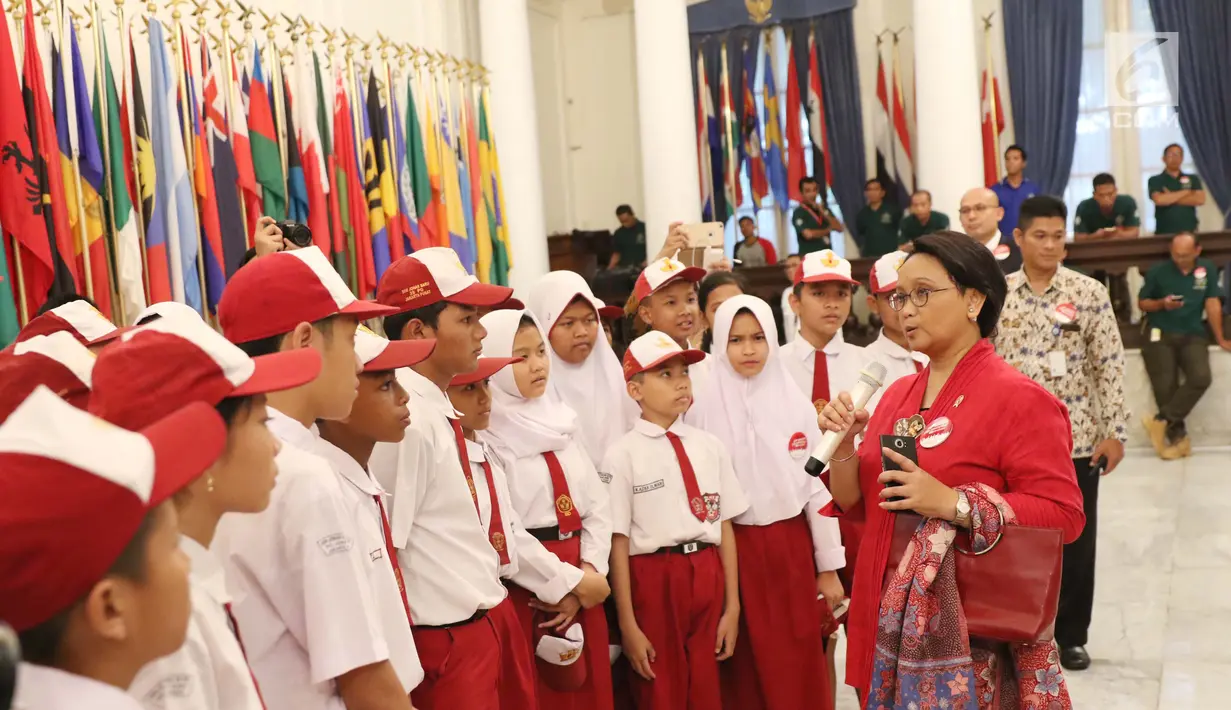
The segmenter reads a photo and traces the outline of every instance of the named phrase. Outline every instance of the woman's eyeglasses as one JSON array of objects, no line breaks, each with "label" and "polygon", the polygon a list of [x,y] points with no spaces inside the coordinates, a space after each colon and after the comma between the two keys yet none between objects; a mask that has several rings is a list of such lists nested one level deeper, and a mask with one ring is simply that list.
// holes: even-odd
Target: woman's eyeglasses
[{"label": "woman's eyeglasses", "polygon": [[897,311],[901,311],[904,307],[908,299],[917,307],[921,308],[927,305],[930,295],[934,293],[952,290],[952,287],[949,287],[936,289],[921,287],[907,293],[895,292],[888,297],[888,303],[892,310]]}]

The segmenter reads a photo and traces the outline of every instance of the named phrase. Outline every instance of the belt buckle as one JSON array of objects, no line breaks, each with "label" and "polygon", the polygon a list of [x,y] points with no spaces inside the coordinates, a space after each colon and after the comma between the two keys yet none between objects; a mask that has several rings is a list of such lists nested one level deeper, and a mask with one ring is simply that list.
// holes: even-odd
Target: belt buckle
[{"label": "belt buckle", "polygon": [[698,551],[699,547],[699,543],[695,542],[684,543],[682,550],[683,554],[692,554]]},{"label": "belt buckle", "polygon": [[570,539],[574,536],[575,532],[561,532],[557,535],[560,541],[565,541]]}]

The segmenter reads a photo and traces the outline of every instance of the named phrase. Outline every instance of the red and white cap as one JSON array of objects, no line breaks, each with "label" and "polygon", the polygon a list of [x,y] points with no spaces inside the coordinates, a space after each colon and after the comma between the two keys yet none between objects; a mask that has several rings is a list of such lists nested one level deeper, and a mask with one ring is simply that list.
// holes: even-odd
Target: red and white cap
[{"label": "red and white cap", "polygon": [[218,306],[219,323],[226,338],[234,343],[245,343],[291,332],[302,322],[314,322],[336,315],[350,315],[362,320],[392,314],[395,310],[375,303],[357,299],[317,246],[276,253],[253,260],[236,272],[227,285]]},{"label": "red and white cap", "polygon": [[38,386],[45,386],[72,405],[80,409],[87,409],[95,357],[71,332],[61,331],[27,339],[0,353],[0,422],[6,419]]},{"label": "red and white cap", "polygon": [[663,257],[647,265],[635,282],[634,293],[637,301],[643,300],[671,282],[680,279],[695,283],[700,281],[706,276],[706,271],[698,267],[688,267],[673,257]]},{"label": "red and white cap", "polygon": [[377,291],[377,302],[404,312],[444,301],[470,306],[494,308],[503,304],[512,297],[512,288],[481,283],[466,270],[455,251],[446,247],[432,247],[419,250],[394,262],[382,276]]},{"label": "red and white cap", "polygon": [[873,294],[881,294],[890,292],[895,290],[898,282],[898,271],[908,256],[906,252],[896,251],[881,256],[874,264],[870,274],[870,289]]},{"label": "red and white cap", "polygon": [[650,331],[633,341],[627,349],[623,359],[623,368],[625,381],[629,381],[636,375],[655,368],[673,358],[682,356],[686,364],[691,365],[700,362],[706,358],[706,354],[700,350],[692,349],[685,350],[669,337],[658,331]]},{"label": "red and white cap", "polygon": [[363,366],[364,372],[382,372],[415,365],[427,359],[435,349],[436,340],[432,339],[391,341],[377,334],[365,326],[360,325],[356,333],[355,342],[355,352]]},{"label": "red and white cap", "polygon": [[794,280],[795,284],[806,283],[829,282],[845,283],[858,286],[859,282],[852,278],[851,262],[840,257],[832,250],[826,249],[805,255],[797,272]]},{"label": "red and white cap", "polygon": [[152,304],[145,308],[134,321],[137,325],[142,325],[146,322],[160,318],[183,317],[193,317],[200,319],[201,315],[193,308],[185,304],[174,301],[165,301]]},{"label": "red and white cap", "polygon": [[478,361],[478,368],[473,372],[456,375],[450,382],[450,387],[464,386],[490,378],[507,366],[521,362],[523,358],[480,357]]},{"label": "red and white cap", "polygon": [[202,402],[213,408],[224,399],[280,391],[304,385],[317,377],[322,365],[319,353],[311,347],[252,358],[212,329],[202,319],[172,316],[158,319],[124,334],[118,342],[104,350],[95,363],[89,409],[91,413],[119,426],[136,431],[193,402]]},{"label": "red and white cap", "polygon": [[119,428],[69,405],[41,386],[0,427],[0,580],[0,607],[6,620],[20,633],[43,623],[80,600],[108,572],[134,536],[149,512],[201,475],[222,454],[227,432],[219,415],[210,406],[196,402],[136,433]]},{"label": "red and white cap", "polygon": [[19,343],[39,335],[48,335],[58,332],[69,332],[83,345],[100,345],[112,340],[120,334],[119,329],[100,312],[86,301],[80,300],[66,303],[30,320],[17,336],[15,342]]},{"label": "red and white cap", "polygon": [[573,692],[581,688],[587,677],[586,663],[579,662],[582,658],[584,646],[584,633],[580,623],[573,623],[562,633],[552,633],[538,627],[534,629],[535,645],[536,667],[542,680],[548,687],[557,692]]}]

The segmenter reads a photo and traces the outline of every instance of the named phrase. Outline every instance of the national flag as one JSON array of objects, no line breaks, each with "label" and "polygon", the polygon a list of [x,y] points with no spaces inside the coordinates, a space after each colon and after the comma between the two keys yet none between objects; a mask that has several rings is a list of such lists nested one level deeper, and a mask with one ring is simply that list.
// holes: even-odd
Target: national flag
[{"label": "national flag", "polygon": [[406,164],[409,170],[414,203],[417,213],[415,218],[418,242],[411,245],[415,250],[442,245],[438,228],[438,214],[439,200],[434,197],[431,176],[429,172],[427,158],[428,152],[422,127],[418,115],[415,96],[408,81],[406,101]]},{"label": "national flag", "polygon": [[781,98],[777,90],[771,42],[767,39],[762,44],[764,51],[760,54],[764,67],[763,98],[765,109],[766,172],[776,205],[782,211],[788,210],[790,197],[787,185],[787,171],[785,161],[785,147],[782,133]]},{"label": "national flag", "polygon": [[353,291],[354,285],[348,259],[346,232],[343,225],[342,204],[339,200],[339,186],[336,157],[334,153],[333,131],[331,124],[331,103],[326,100],[323,73],[317,52],[312,51],[315,84],[317,133],[320,138],[319,152],[323,156],[326,172],[323,178],[326,182],[326,199],[330,240],[330,251],[335,270],[347,281]]},{"label": "national flag", "polygon": [[742,148],[746,158],[752,201],[756,209],[760,209],[762,199],[769,193],[769,188],[765,163],[762,152],[759,113],[753,94],[757,63],[756,53],[750,47],[744,50],[743,65]]},{"label": "national flag", "polygon": [[985,185],[990,187],[1000,181],[1001,176],[1000,161],[1000,138],[1006,127],[1004,108],[999,89],[998,79],[990,68],[983,70],[982,93],[982,121],[983,157]]},{"label": "national flag", "polygon": [[723,67],[722,71],[721,102],[724,155],[724,189],[727,207],[727,218],[731,217],[743,202],[741,179],[743,152],[740,147],[741,139],[740,123],[736,112],[732,90],[725,43],[722,52]]},{"label": "national flag", "polygon": [[702,220],[708,222],[714,220],[714,197],[713,165],[711,160],[710,137],[711,119],[713,115],[713,107],[707,79],[705,72],[704,56],[701,50],[698,50],[697,61],[697,147],[700,187],[700,195]]},{"label": "national flag", "polygon": [[476,124],[476,116],[479,112],[479,107],[472,103],[469,97],[463,97],[466,109],[466,137],[467,161],[476,257],[476,266],[475,275],[483,283],[490,283],[491,273],[493,224],[484,201],[484,175],[479,143],[479,134]]},{"label": "national flag", "polygon": [[[45,217],[46,171],[37,148],[32,142],[37,140],[37,131],[26,128],[37,125],[27,119],[31,112],[30,91],[24,94],[19,82],[7,21],[0,24],[0,104],[10,108],[0,112],[0,193],[6,196],[0,200],[0,225],[3,229],[4,247],[0,252],[6,256],[4,270],[0,275],[6,282],[0,289],[0,341],[6,345],[13,341],[19,328],[17,299],[24,299],[26,316],[32,317],[45,300],[55,281],[56,251],[48,237],[48,223]],[[19,291],[16,277],[20,263],[24,291]],[[25,111],[15,109],[24,104]]]},{"label": "national flag", "polygon": [[[111,187],[110,208],[115,220],[115,233],[113,237],[115,248],[116,286],[125,313],[131,319],[147,306],[144,284],[140,237],[137,224],[139,217],[135,211],[126,177],[131,170],[131,157],[125,157],[125,137],[122,120],[123,115],[110,62],[105,62],[103,75],[104,89],[95,92],[95,122],[101,135],[104,130],[108,139],[101,142],[108,148],[107,163]],[[102,56],[109,56],[104,36]],[[100,109],[105,103],[106,122]]]},{"label": "national flag", "polygon": [[[896,179],[908,196],[914,192],[914,171],[909,125],[903,97],[900,75],[900,65],[896,43],[893,52],[893,132],[894,166]],[[909,204],[909,200],[900,204]]]},{"label": "national flag", "polygon": [[[803,108],[799,83],[797,63],[792,49],[793,39],[787,44],[788,72],[785,108],[787,161],[787,188],[791,199],[797,202],[802,202],[802,195],[798,184],[807,174],[807,170],[801,124],[801,115]],[[814,172],[819,172],[820,166],[814,164]]]},{"label": "national flag", "polygon": [[[289,112],[294,114],[300,154],[302,158],[301,170],[306,192],[307,208],[306,223],[313,233],[314,242],[326,256],[331,253],[332,244],[327,196],[328,188],[328,177],[318,124],[317,81],[313,52],[302,46],[297,53],[295,68],[295,98],[293,103],[288,101]],[[288,119],[288,133],[291,124]]]},{"label": "national flag", "polygon": [[457,144],[455,140],[456,133],[451,112],[447,106],[441,106],[441,150],[442,184],[449,245],[458,255],[468,272],[473,273],[475,266],[475,254],[473,241],[468,238],[463,210],[463,205],[459,179]]},{"label": "national flag", "polygon": [[254,41],[252,48],[254,62],[252,80],[249,85],[249,122],[251,150],[255,176],[262,189],[264,214],[280,221],[287,219],[287,197],[277,133],[258,48]]},{"label": "national flag", "polygon": [[393,133],[391,140],[392,159],[399,200],[398,224],[402,235],[403,253],[409,253],[425,247],[418,232],[418,215],[410,164],[407,153],[404,128],[405,124],[404,117],[395,100],[398,94],[395,77],[390,73],[390,104],[389,109]]},{"label": "national flag", "polygon": [[100,311],[110,319],[114,319],[112,304],[111,264],[103,212],[104,204],[101,196],[105,194],[103,158],[88,91],[90,78],[85,72],[75,29],[70,25],[68,29],[71,49],[73,97],[69,112],[76,119],[69,124],[75,124],[75,147],[78,155],[85,222],[81,229],[84,244],[88,250],[88,271],[84,257],[79,260],[78,267],[85,278],[90,279],[95,301]]},{"label": "national flag", "polygon": [[[139,73],[137,68],[135,51],[130,51],[133,100],[132,110],[136,143],[135,149],[141,188],[141,210],[145,228],[146,252],[146,265],[150,304],[173,300],[172,282],[165,212],[169,207],[159,199],[158,184],[158,165],[155,159],[154,145]],[[130,46],[130,50],[135,50],[135,46]]]},{"label": "national flag", "polygon": [[241,204],[239,172],[231,140],[223,64],[215,61],[205,42],[201,43],[201,59],[205,80],[202,107],[203,132],[211,160],[225,277],[229,279],[242,263],[246,253],[248,238],[247,226],[244,222]]},{"label": "national flag", "polygon": [[[232,113],[227,116],[231,129],[232,147],[238,178],[238,185],[247,219],[245,226],[245,243],[250,247],[259,219],[264,213],[262,191],[256,179],[244,99],[243,87],[232,56],[228,60],[232,80],[230,85]],[[247,81],[246,71],[243,82]]]},{"label": "national flag", "polygon": [[825,111],[819,57],[814,33],[809,36],[809,77],[807,107],[813,155],[813,175],[822,183],[822,194],[833,184],[833,177],[826,122],[827,116]]},{"label": "national flag", "polygon": [[[380,181],[382,198],[381,203],[384,210],[391,262],[406,255],[406,247],[398,191],[398,173],[394,160],[393,139],[390,134],[391,116],[394,111],[392,101],[385,101],[385,91],[381,89],[373,70],[369,75],[370,86],[369,93],[369,105],[377,108],[377,116],[373,117],[372,133],[380,175]],[[388,96],[393,97],[392,89],[390,85]]]},{"label": "national flag", "polygon": [[197,264],[199,244],[199,229],[193,201],[193,185],[188,170],[177,100],[177,89],[171,61],[167,54],[164,28],[159,21],[151,20],[149,27],[149,45],[151,61],[151,113],[150,120],[154,157],[159,173],[155,198],[165,232],[172,293],[174,299],[204,313]]},{"label": "national flag", "polygon": [[[82,262],[82,246],[85,242],[84,227],[78,195],[78,177],[76,168],[73,163],[73,144],[76,140],[76,121],[70,123],[69,110],[72,105],[66,83],[61,48],[53,37],[51,48],[51,67],[52,109],[58,160],[56,164],[48,166],[50,171],[59,175],[59,180],[52,174],[51,179],[59,184],[59,198],[57,198],[53,184],[52,207],[55,212],[58,244],[61,252],[73,274],[73,278],[79,293],[85,294],[87,290]],[[61,232],[59,221],[63,217],[66,231]]]},{"label": "national flag", "polygon": [[[184,74],[186,83],[182,97],[188,115],[191,145],[189,149],[192,159],[192,181],[195,192],[200,229],[200,265],[203,269],[206,288],[206,302],[209,312],[215,312],[226,282],[226,268],[221,223],[212,167],[209,156],[208,138],[201,120],[194,80],[196,74],[192,65],[190,52],[186,38],[181,45],[181,55],[184,60]],[[185,280],[195,276],[200,280],[200,274],[185,271]]]},{"label": "national flag", "polygon": [[[290,83],[283,72],[279,71],[284,110],[286,152],[288,204],[287,219],[302,224],[307,224],[309,219],[308,210],[308,194],[303,163],[303,155],[300,147],[298,122],[295,112]],[[328,242],[326,233],[313,233],[314,244],[327,253]]]},{"label": "national flag", "polygon": [[888,84],[883,59],[878,56],[877,81],[877,100],[873,120],[876,151],[876,177],[882,184],[890,200],[903,209],[909,204],[909,196],[897,180],[893,162],[894,157],[893,140],[891,129]]},{"label": "national flag", "polygon": [[445,203],[443,160],[444,151],[441,135],[441,126],[436,113],[440,107],[432,105],[436,102],[435,80],[434,76],[428,79],[433,83],[432,97],[424,102],[424,127],[425,131],[426,161],[432,195],[430,204],[436,218],[434,223],[438,246],[450,247],[448,213]]},{"label": "national flag", "polygon": [[512,266],[511,248],[505,216],[501,178],[494,134],[491,128],[491,122],[486,89],[480,97],[480,122],[479,135],[481,168],[483,172],[484,204],[492,237],[492,260],[489,278],[490,283],[507,286],[509,282],[508,274]]},{"label": "national flag", "polygon": [[[376,86],[374,76],[370,76],[369,84],[361,108],[360,129],[362,133],[360,140],[369,228],[372,261],[377,282],[391,263],[387,224],[383,202],[384,196],[382,191],[381,168],[377,154],[377,133],[379,129],[379,93]],[[362,78],[357,78],[358,88],[362,91]]]},{"label": "national flag", "polygon": [[368,278],[358,245],[370,242],[363,182],[357,169],[354,120],[343,72],[338,72],[335,78],[333,128],[339,214],[346,241],[347,271],[354,292],[361,297],[370,292],[375,283],[374,271]]},{"label": "national flag", "polygon": [[457,126],[458,133],[457,144],[458,154],[457,158],[459,191],[462,207],[462,214],[468,242],[471,247],[470,255],[473,260],[473,266],[469,269],[473,274],[476,270],[478,265],[479,248],[476,241],[476,228],[472,186],[470,171],[467,128],[466,101],[464,93],[461,98],[459,120]]}]

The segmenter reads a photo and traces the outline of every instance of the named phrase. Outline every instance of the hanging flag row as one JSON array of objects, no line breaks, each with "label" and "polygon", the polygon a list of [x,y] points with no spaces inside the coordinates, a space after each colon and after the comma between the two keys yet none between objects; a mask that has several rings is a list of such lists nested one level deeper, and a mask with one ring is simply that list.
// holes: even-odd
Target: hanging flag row
[{"label": "hanging flag row", "polygon": [[[799,183],[809,172],[805,145],[811,142],[812,174],[821,184],[822,196],[833,179],[829,154],[827,116],[824,107],[821,68],[814,32],[809,31],[804,39],[800,30],[784,29],[787,80],[781,89],[774,67],[780,49],[773,29],[739,48],[730,48],[723,39],[719,54],[717,101],[707,72],[705,47],[697,52],[697,141],[703,219],[723,221],[733,216],[737,207],[744,203],[744,188],[741,178],[746,169],[752,205],[759,210],[764,199],[772,193],[774,206],[785,212],[801,200]],[[742,89],[737,96],[733,87],[730,53],[739,52],[736,65]],[[807,51],[802,68],[794,50],[794,41],[807,41]],[[804,138],[803,119],[807,122],[808,142]]]},{"label": "hanging flag row", "polygon": [[[90,5],[87,32],[94,51],[94,72],[86,73],[79,27],[68,15],[44,17],[37,31],[32,3],[15,9],[16,36],[0,21],[0,104],[12,109],[0,112],[0,214],[5,246],[0,252],[0,345],[6,345],[47,300],[76,292],[89,297],[116,323],[129,323],[147,304],[175,299],[211,316],[231,275],[243,264],[260,216],[303,223],[358,295],[371,294],[390,262],[425,246],[451,246],[480,281],[506,284],[511,264],[499,161],[492,129],[489,90],[458,62],[450,73],[443,56],[398,48],[396,67],[384,38],[379,60],[366,50],[339,59],[329,31],[323,53],[293,28],[289,47],[223,38],[190,40],[182,25],[149,18],[143,30],[119,17],[120,60],[114,65],[97,5]],[[133,43],[148,42],[149,65],[142,72]]]}]

